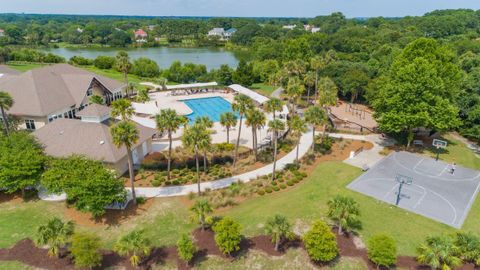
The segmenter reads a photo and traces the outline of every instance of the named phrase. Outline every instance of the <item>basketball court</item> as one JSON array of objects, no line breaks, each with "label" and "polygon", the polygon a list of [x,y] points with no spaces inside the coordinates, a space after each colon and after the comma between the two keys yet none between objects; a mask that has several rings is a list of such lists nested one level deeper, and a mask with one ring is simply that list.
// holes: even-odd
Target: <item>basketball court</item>
[{"label": "basketball court", "polygon": [[480,189],[480,172],[455,165],[455,169],[452,175],[452,164],[407,152],[393,152],[365,173],[348,185],[348,188],[379,200],[392,204],[407,210],[457,228],[461,227]]}]

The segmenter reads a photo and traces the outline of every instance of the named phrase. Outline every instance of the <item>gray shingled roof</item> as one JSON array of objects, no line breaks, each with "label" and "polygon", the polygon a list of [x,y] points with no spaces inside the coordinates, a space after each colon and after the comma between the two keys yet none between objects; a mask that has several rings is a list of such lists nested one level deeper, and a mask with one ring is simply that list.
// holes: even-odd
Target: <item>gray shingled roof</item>
[{"label": "gray shingled roof", "polygon": [[[117,148],[113,143],[110,133],[110,127],[104,124],[97,123],[83,122],[80,120],[60,118],[33,132],[33,134],[45,148],[45,154],[56,157],[67,157],[74,154],[84,155],[89,158],[110,163],[116,163],[127,155],[125,147]],[[136,124],[137,129],[139,132],[139,139],[135,147],[141,144],[156,133],[156,130]]]},{"label": "gray shingled roof", "polygon": [[34,69],[18,75],[9,75],[7,79],[0,80],[0,89],[11,94],[15,102],[9,112],[10,114],[17,115],[46,116],[63,109],[73,106],[79,106],[86,94],[86,91],[94,78],[108,89],[112,91],[123,86],[123,84],[115,80],[107,78],[67,64],[56,64]]},{"label": "gray shingled roof", "polygon": [[109,115],[111,111],[111,108],[107,106],[103,105],[96,104],[92,104],[75,114],[77,115],[75,116],[84,117],[102,117],[106,115]]}]

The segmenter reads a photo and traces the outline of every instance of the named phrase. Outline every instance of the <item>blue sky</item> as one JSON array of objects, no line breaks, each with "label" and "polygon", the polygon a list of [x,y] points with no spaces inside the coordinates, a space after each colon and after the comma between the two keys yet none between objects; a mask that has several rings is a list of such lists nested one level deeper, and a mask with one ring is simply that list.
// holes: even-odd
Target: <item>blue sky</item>
[{"label": "blue sky", "polygon": [[40,13],[63,14],[97,14],[171,16],[207,16],[274,17],[310,17],[328,14],[337,11],[341,11],[348,17],[362,17],[383,16],[387,17],[411,15],[420,15],[436,9],[452,9],[461,8],[480,9],[480,0],[0,0],[0,12],[5,13],[11,12],[16,13]]}]

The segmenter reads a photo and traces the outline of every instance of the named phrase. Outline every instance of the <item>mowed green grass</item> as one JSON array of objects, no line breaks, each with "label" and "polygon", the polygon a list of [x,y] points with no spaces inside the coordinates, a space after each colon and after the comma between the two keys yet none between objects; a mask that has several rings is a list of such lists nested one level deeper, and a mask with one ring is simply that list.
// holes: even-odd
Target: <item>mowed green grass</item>
[{"label": "mowed green grass", "polygon": [[34,268],[19,262],[15,261],[0,261],[0,270],[33,270]]},{"label": "mowed green grass", "polygon": [[42,67],[46,65],[47,64],[27,63],[8,63],[7,65],[11,68],[17,70],[21,72],[25,72],[35,68]]},{"label": "mowed green grass", "polygon": [[[464,143],[457,140],[451,135],[446,134],[444,138],[447,142],[447,147],[445,151],[440,151],[439,159],[451,163],[455,162],[457,164],[469,168],[480,170],[480,158],[475,155],[474,152],[467,148]],[[437,152],[433,147],[429,147],[426,152],[430,157],[435,157]]]},{"label": "mowed green grass", "polygon": [[263,83],[254,83],[251,88],[254,90],[258,91],[259,93],[268,97],[270,96],[272,92],[276,90],[276,88],[270,85]]}]

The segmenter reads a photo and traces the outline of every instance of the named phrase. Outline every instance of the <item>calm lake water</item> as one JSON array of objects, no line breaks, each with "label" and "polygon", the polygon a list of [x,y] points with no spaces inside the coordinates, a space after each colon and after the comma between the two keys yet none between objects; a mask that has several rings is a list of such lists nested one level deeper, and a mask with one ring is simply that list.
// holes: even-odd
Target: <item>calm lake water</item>
[{"label": "calm lake water", "polygon": [[[126,49],[132,59],[136,59],[140,57],[146,57],[156,61],[161,68],[168,68],[172,62],[179,60],[183,63],[189,63],[202,64],[206,65],[207,69],[218,69],[223,64],[227,64],[231,67],[236,67],[238,63],[238,59],[235,57],[234,53],[220,48],[177,48],[159,47],[157,48],[146,48]],[[70,57],[77,55],[93,59],[100,55],[115,56],[120,49],[110,48],[84,48],[80,49],[72,48],[53,48],[43,50],[43,51],[62,56],[68,60]]]}]

